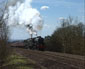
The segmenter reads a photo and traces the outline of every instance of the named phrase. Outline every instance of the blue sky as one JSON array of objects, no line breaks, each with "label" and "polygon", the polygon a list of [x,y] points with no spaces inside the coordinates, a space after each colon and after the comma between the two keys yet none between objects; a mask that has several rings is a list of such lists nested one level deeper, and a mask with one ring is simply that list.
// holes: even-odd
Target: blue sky
[{"label": "blue sky", "polygon": [[[80,21],[84,22],[84,0],[33,0],[32,5],[32,7],[37,9],[41,14],[41,15],[43,18],[44,22],[44,26],[42,30],[43,31],[39,31],[38,34],[44,37],[44,36],[51,35],[54,31],[54,30],[60,26],[59,19],[61,17],[68,18],[66,17],[71,16],[75,18],[76,17],[78,17]],[[24,30],[26,29],[22,29],[16,28],[15,29],[13,28],[11,35],[11,39],[26,39],[30,37],[29,34]],[[39,9],[43,6],[47,6],[50,7],[46,10],[43,10]]]},{"label": "blue sky", "polygon": [[[46,24],[48,26],[46,30],[46,28],[43,29],[43,33],[42,34],[43,36],[52,34],[56,27],[58,27],[60,25],[59,20],[60,17],[68,18],[66,17],[71,16],[75,18],[78,17],[80,21],[83,21],[84,23],[84,0],[34,0],[32,4],[33,7],[38,9],[43,17],[44,19],[44,24]],[[49,9],[47,10],[42,10],[44,11],[40,10],[41,5],[42,7],[44,5],[49,6]]]}]

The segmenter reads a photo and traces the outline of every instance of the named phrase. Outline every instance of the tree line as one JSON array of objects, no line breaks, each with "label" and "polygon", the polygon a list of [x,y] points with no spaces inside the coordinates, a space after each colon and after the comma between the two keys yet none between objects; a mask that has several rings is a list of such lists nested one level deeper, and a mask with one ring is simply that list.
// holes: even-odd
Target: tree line
[{"label": "tree line", "polygon": [[56,29],[52,35],[50,36],[46,36],[45,39],[46,50],[58,52],[67,53],[81,55],[85,55],[85,24],[84,24],[81,22],[72,18],[73,17],[69,17],[66,19],[62,19],[61,22],[61,27]]}]

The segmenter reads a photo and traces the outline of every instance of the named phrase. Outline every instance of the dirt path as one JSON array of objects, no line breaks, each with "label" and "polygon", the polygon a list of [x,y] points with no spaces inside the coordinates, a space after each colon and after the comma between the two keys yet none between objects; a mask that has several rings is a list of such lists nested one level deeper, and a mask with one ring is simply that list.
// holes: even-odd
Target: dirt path
[{"label": "dirt path", "polygon": [[24,56],[25,57],[30,59],[36,62],[36,64],[37,64],[43,67],[43,69],[85,69],[84,65],[85,59],[84,60],[85,57],[79,56],[75,55],[77,56],[74,55],[64,54],[52,52],[43,51],[45,52],[32,50],[20,49],[15,49],[17,53],[18,53]]}]

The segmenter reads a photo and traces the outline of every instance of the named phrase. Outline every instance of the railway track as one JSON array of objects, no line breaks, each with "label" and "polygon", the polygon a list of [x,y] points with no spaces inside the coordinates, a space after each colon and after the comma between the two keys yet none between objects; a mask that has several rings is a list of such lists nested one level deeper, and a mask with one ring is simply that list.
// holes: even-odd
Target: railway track
[{"label": "railway track", "polygon": [[72,57],[72,55],[63,54],[51,52],[43,51],[45,52],[39,51],[37,51],[33,50],[35,51],[31,50],[17,49],[16,50],[17,52],[22,55],[26,57],[27,58],[29,58],[33,60],[37,63],[43,66],[48,69],[85,69],[84,62],[85,61],[84,57],[81,56],[77,57],[79,56]]}]

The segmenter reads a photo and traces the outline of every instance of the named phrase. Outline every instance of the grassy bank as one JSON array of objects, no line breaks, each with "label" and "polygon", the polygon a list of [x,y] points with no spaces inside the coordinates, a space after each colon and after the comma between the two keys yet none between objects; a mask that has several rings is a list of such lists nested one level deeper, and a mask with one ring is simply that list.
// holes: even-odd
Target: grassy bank
[{"label": "grassy bank", "polygon": [[12,55],[8,57],[7,62],[1,67],[0,68],[1,69],[32,69],[36,68],[37,69],[38,66],[37,66],[35,62],[22,56],[18,54],[12,54]]}]

